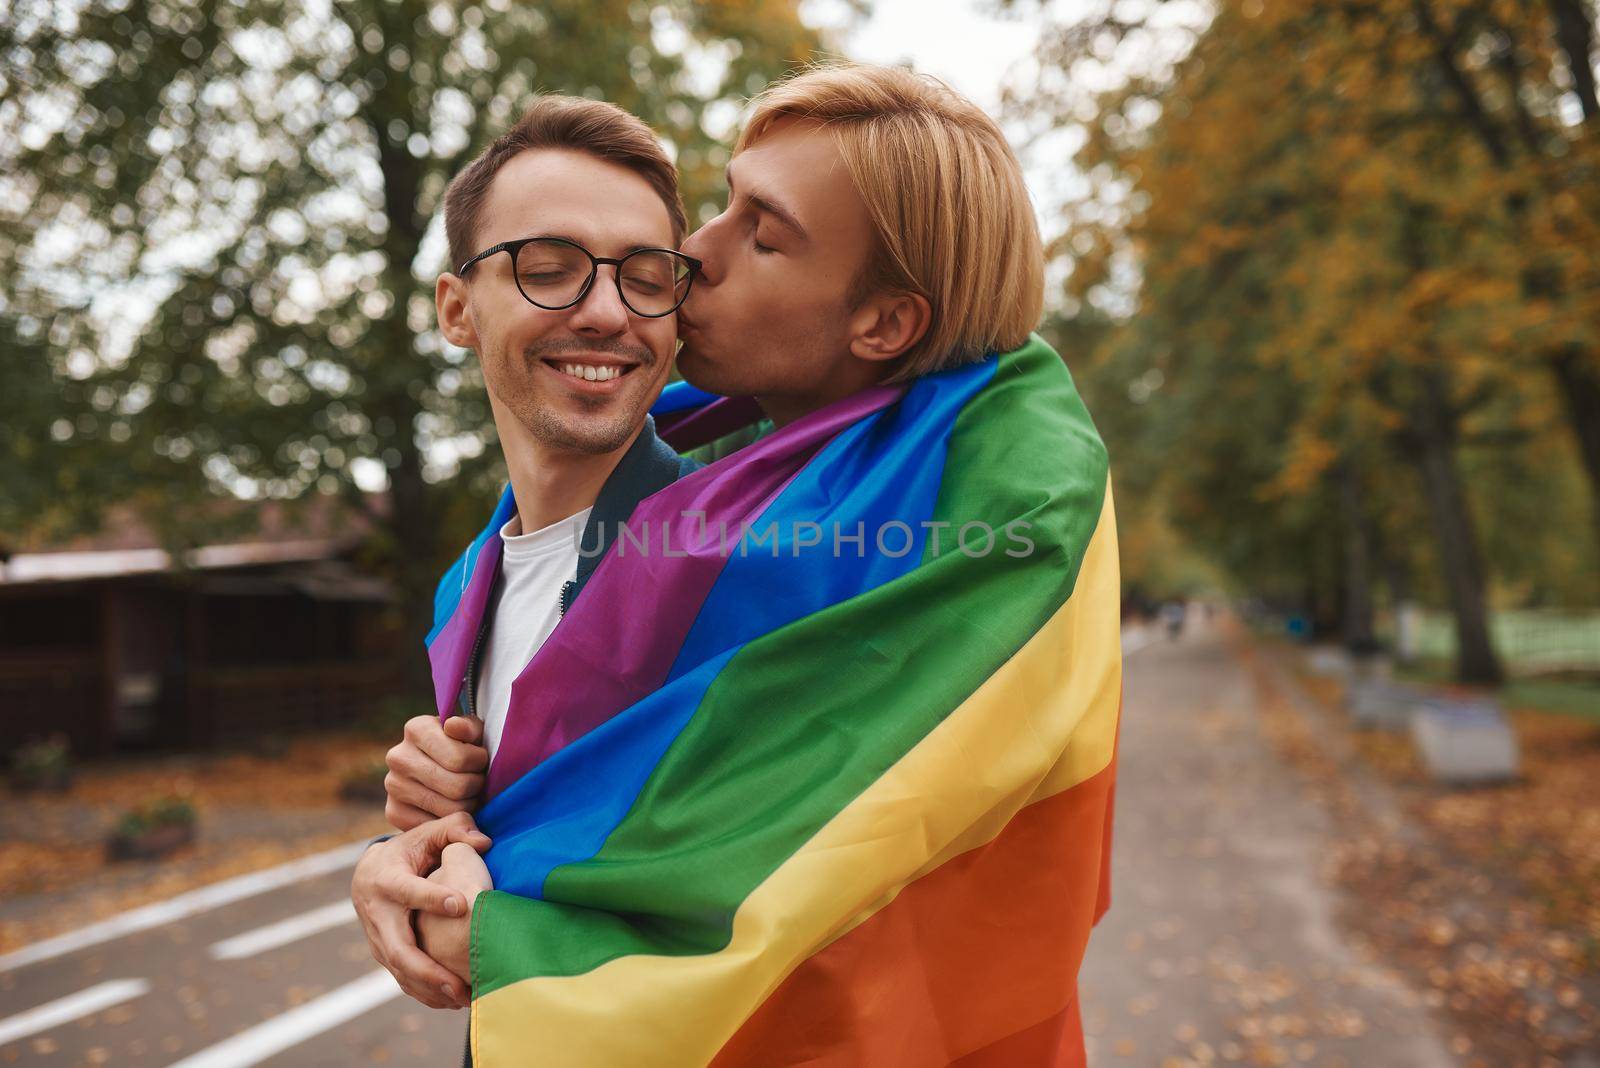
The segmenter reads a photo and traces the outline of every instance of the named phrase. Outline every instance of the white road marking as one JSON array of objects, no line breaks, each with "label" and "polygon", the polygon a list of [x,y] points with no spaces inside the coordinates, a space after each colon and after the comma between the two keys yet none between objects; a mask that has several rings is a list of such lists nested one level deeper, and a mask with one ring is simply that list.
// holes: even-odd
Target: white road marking
[{"label": "white road marking", "polygon": [[369,839],[294,860],[275,867],[225,880],[178,895],[170,899],[129,911],[92,925],[27,946],[0,957],[0,971],[12,970],[155,927],[290,884],[352,866],[366,847]]},{"label": "white road marking", "polygon": [[259,1024],[173,1064],[169,1068],[248,1068],[313,1037],[349,1021],[401,995],[402,990],[386,970],[377,970],[317,998]]},{"label": "white road marking", "polygon": [[150,983],[143,979],[122,979],[108,981],[15,1015],[0,1021],[0,1046],[143,995],[149,991]]},{"label": "white road marking", "polygon": [[286,945],[325,930],[355,921],[357,917],[352,902],[346,899],[216,942],[208,948],[209,955],[216,960],[237,960]]}]

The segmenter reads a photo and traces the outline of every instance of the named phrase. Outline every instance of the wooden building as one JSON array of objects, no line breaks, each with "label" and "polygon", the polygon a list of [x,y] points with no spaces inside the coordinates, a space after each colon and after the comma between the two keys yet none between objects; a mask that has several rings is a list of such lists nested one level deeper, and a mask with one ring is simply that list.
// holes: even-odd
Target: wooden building
[{"label": "wooden building", "polygon": [[262,513],[252,536],[175,554],[165,551],[135,518],[123,515],[107,521],[106,533],[65,546],[8,554],[0,566],[0,754],[30,739],[64,731],[78,755],[100,755],[120,750],[209,748],[321,725],[355,722],[374,712],[396,690],[393,670],[401,637],[390,585],[361,571],[356,563],[370,528],[326,503],[289,507],[238,502]]}]

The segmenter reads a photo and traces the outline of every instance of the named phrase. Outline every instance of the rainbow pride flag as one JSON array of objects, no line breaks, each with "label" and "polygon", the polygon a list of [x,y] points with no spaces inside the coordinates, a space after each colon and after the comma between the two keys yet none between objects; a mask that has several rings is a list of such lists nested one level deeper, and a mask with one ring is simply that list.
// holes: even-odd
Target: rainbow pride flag
[{"label": "rainbow pride flag", "polygon": [[[1059,356],[1036,336],[1020,349],[897,387],[874,387],[795,422],[645,498],[551,637],[517,680],[478,823],[495,841],[486,858],[497,889],[479,896],[472,918],[472,1048],[476,1065],[1016,1066],[1083,1063],[1075,979],[1091,927],[1106,907],[1115,744],[1121,699],[1118,551],[1106,452]],[[442,582],[431,652],[442,714],[450,714],[496,564],[500,513]],[[720,431],[741,405],[672,385],[653,410],[669,442]]]}]

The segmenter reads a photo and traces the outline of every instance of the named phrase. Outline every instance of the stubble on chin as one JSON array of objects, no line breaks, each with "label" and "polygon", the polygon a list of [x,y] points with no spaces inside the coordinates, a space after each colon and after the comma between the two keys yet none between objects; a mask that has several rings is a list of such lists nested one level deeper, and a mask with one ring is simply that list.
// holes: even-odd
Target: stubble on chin
[{"label": "stubble on chin", "polygon": [[[599,454],[614,451],[624,444],[643,420],[643,412],[635,414],[632,410],[602,414],[598,411],[583,414],[561,415],[527,397],[524,403],[513,407],[518,419],[534,438],[552,449],[589,454]],[[584,400],[579,401],[587,409],[599,409],[603,404]]]}]

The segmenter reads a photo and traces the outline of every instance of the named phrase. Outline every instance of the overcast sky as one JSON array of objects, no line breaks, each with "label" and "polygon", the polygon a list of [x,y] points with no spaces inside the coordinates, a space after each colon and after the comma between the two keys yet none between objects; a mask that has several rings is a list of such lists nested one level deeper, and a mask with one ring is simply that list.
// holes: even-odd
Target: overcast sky
[{"label": "overcast sky", "polygon": [[[997,113],[1003,79],[1014,66],[1030,57],[1038,40],[1037,20],[993,15],[996,5],[986,0],[876,0],[870,19],[842,37],[848,54],[854,59],[888,63],[909,62],[918,70],[943,79],[992,112]],[[810,0],[805,13],[824,26],[839,26],[843,21],[842,6],[834,0]]]},{"label": "overcast sky", "polygon": [[[993,0],[877,0],[867,21],[852,20],[842,0],[808,0],[801,12],[810,23],[833,30],[848,58],[869,62],[907,63],[920,72],[932,74],[962,92],[999,120],[1002,89],[1008,83],[1032,81],[1032,58],[1039,40],[1041,19],[1035,11],[1031,17],[1000,15]],[[1081,188],[1070,162],[1072,144],[1054,139],[1032,146],[1024,145],[1019,126],[1001,121],[1020,157],[1044,236],[1051,239],[1064,229],[1063,207]],[[1061,0],[1049,6],[1051,19],[1066,20],[1081,17],[1097,6],[1092,0]],[[1059,283],[1063,268],[1057,263],[1052,271],[1052,283]]]}]

